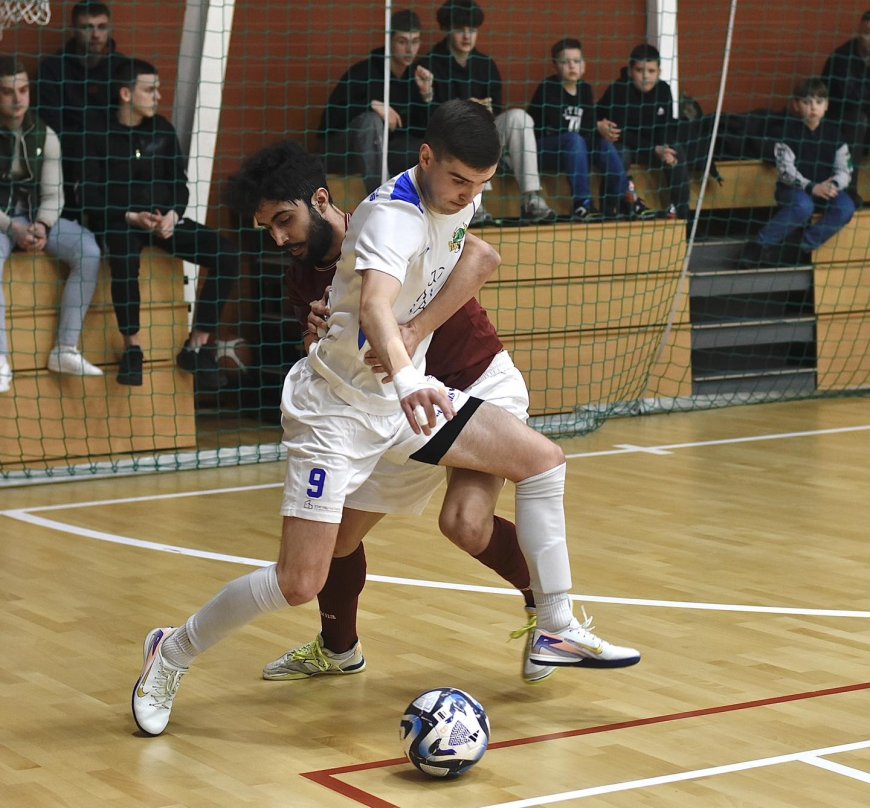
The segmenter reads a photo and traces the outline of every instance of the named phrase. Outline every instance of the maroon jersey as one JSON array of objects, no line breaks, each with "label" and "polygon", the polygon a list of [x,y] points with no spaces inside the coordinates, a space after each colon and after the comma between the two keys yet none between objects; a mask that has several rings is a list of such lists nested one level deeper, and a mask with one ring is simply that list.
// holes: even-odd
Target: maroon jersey
[{"label": "maroon jersey", "polygon": [[[496,354],[503,350],[503,346],[485,310],[473,297],[435,332],[426,355],[426,373],[436,377],[448,387],[464,390],[477,380],[487,368]],[[303,335],[307,330],[307,320],[311,302],[322,298],[326,288],[331,284],[336,268],[334,263],[331,267],[313,270],[291,263],[285,274],[285,290],[287,299],[302,327]]]}]

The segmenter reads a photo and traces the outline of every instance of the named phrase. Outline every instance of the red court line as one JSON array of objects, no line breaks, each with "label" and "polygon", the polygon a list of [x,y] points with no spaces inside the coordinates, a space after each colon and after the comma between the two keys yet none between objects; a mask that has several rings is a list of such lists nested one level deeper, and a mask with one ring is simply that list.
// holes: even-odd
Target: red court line
[{"label": "red court line", "polygon": [[[870,689],[870,682],[856,684],[711,707],[573,730],[514,739],[490,744],[489,749],[497,749],[600,733],[749,709]],[[376,761],[302,773],[302,776],[354,801],[369,808],[395,808],[399,807],[361,789],[337,779],[342,774],[407,764],[406,758],[394,758],[388,760]]]}]

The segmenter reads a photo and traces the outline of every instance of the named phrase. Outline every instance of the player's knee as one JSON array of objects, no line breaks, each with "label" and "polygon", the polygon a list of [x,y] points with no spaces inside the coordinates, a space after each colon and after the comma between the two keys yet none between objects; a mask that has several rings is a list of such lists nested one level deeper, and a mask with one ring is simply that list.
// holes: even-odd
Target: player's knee
[{"label": "player's knee", "polygon": [[468,509],[457,508],[443,510],[439,517],[439,527],[444,536],[456,545],[473,556],[477,555],[485,550],[492,535],[493,523],[491,513],[483,514],[469,511]]},{"label": "player's knee", "polygon": [[282,594],[290,606],[299,606],[314,600],[324,584],[324,576],[313,574],[313,571],[305,573],[298,571],[285,570],[279,567],[277,572],[278,584]]}]

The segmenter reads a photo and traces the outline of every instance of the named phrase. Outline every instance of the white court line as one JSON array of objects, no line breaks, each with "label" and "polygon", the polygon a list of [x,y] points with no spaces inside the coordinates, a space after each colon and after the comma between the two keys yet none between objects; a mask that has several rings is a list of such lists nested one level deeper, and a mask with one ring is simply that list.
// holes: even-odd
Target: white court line
[{"label": "white court line", "polygon": [[[132,538],[69,524],[33,514],[36,509],[2,511],[0,515],[51,530],[90,539],[172,554],[249,566],[263,567],[271,565],[273,561],[224,554]],[[595,602],[621,605],[726,612],[736,612],[821,617],[853,618],[870,619],[870,611],[823,609],[673,601],[578,594],[571,596],[572,600],[585,603]],[[423,588],[518,596],[516,589],[422,580],[370,574],[365,577],[368,582],[385,583]]]},{"label": "white court line", "polygon": [[[530,808],[562,802],[569,800],[614,793],[727,774],[795,762],[802,762],[818,765],[812,760],[823,755],[840,754],[870,748],[870,741],[865,741],[736,763],[661,776],[628,781],[538,797],[490,805],[484,808]],[[834,771],[833,765],[824,767]]]},{"label": "white court line", "polygon": [[674,450],[701,447],[788,439],[857,432],[870,430],[870,425],[857,426],[753,436],[703,441],[648,447],[644,447],[633,445],[621,445],[613,449],[594,452],[584,452],[564,455],[569,459],[598,457],[625,454],[641,453],[650,454],[667,454]]},{"label": "white court line", "polygon": [[801,762],[823,769],[870,784],[870,772],[865,771],[831,761],[811,755],[800,758]]}]

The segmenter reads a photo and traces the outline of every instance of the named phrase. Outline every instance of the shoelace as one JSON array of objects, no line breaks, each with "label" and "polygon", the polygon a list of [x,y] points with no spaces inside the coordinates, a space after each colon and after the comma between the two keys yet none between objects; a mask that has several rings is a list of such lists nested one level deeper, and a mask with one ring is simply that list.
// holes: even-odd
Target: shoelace
[{"label": "shoelace", "polygon": [[328,670],[330,663],[323,653],[321,646],[315,640],[292,651],[287,654],[288,660],[305,662],[313,665],[321,670]]},{"label": "shoelace", "polygon": [[528,615],[527,623],[521,628],[511,631],[509,635],[509,640],[515,640],[520,639],[534,631],[537,625],[537,617],[536,612]]},{"label": "shoelace", "polygon": [[[511,631],[509,636],[511,640],[519,639],[531,633],[537,626],[537,613],[529,615],[527,623],[521,628]],[[587,614],[584,607],[581,603],[581,610],[583,617],[583,622],[579,624],[581,629],[598,639],[593,633],[594,626],[592,617]]]},{"label": "shoelace", "polygon": [[172,670],[164,665],[160,665],[160,668],[154,679],[154,688],[152,692],[152,702],[154,706],[166,709],[170,709],[174,698],[179,687],[181,678],[187,672],[183,670]]}]

